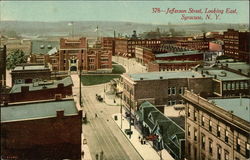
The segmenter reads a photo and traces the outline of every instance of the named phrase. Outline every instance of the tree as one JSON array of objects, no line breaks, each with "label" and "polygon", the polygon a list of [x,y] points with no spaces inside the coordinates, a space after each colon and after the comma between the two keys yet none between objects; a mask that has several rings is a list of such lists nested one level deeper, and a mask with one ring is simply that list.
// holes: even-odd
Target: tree
[{"label": "tree", "polygon": [[16,65],[20,64],[25,63],[27,62],[27,58],[28,58],[22,50],[18,49],[16,50],[15,50],[9,54],[8,53],[7,60],[7,69],[14,69]]}]

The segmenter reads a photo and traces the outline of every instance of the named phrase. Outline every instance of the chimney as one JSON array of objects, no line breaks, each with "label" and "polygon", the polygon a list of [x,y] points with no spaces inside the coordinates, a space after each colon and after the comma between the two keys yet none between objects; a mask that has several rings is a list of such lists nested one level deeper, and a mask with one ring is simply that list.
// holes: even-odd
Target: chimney
[{"label": "chimney", "polygon": [[214,75],[214,79],[217,79],[217,75]]},{"label": "chimney", "polygon": [[29,92],[29,86],[21,86],[21,91],[22,93]]},{"label": "chimney", "polygon": [[141,80],[143,80],[142,76],[140,79]]},{"label": "chimney", "polygon": [[22,67],[23,71],[25,69],[25,65],[23,63]]},{"label": "chimney", "polygon": [[64,116],[64,110],[59,110],[61,111],[56,111],[57,113],[57,118],[63,118]]},{"label": "chimney", "polygon": [[240,69],[237,70],[241,73],[243,71]]},{"label": "chimney", "polygon": [[160,79],[163,79],[162,75],[161,77],[160,75]]},{"label": "chimney", "polygon": [[59,83],[57,86],[57,88],[63,88],[64,86],[64,84],[63,83]]},{"label": "chimney", "polygon": [[196,76],[192,75],[192,79],[193,78]]}]

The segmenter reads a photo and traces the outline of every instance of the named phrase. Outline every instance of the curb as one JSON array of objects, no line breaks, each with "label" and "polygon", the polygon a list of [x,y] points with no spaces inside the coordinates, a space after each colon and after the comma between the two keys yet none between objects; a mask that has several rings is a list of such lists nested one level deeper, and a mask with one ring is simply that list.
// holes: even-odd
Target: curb
[{"label": "curb", "polygon": [[112,119],[114,122],[118,127],[125,137],[126,137],[127,141],[129,141],[130,143],[133,147],[137,153],[138,153],[142,160],[144,160],[144,159],[135,147],[128,138],[126,135],[115,121],[112,116]]}]

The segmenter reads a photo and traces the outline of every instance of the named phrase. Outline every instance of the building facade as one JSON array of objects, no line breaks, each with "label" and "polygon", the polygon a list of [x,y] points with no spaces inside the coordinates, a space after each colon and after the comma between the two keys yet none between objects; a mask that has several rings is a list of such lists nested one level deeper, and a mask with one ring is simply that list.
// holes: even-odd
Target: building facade
[{"label": "building facade", "polygon": [[63,98],[70,97],[72,96],[72,89],[73,83],[71,77],[67,77],[63,79],[55,81],[54,80],[48,81],[43,81],[26,84],[15,84],[11,89],[9,93],[9,96],[8,103],[19,102],[34,101],[51,99],[55,99],[59,100]]},{"label": "building facade", "polygon": [[240,32],[233,29],[229,29],[225,32],[224,33],[224,55],[226,55],[235,59],[247,62],[248,63],[250,63],[250,32]]},{"label": "building facade", "polygon": [[51,78],[51,71],[48,66],[47,66],[43,64],[24,64],[22,65],[17,65],[11,72],[12,81],[12,85],[16,84],[29,83],[38,82],[36,81],[50,80]]},{"label": "building facade", "polygon": [[135,48],[136,46],[140,46],[152,49],[152,50],[157,49],[161,46],[162,43],[161,40],[157,39],[134,39],[119,38],[115,39],[115,54],[118,55],[126,57],[134,58],[135,56]]},{"label": "building facade", "polygon": [[200,74],[196,72],[192,71],[177,71],[169,72],[152,72],[148,73],[128,74],[123,74],[121,80],[122,85],[123,83],[123,104],[128,110],[131,106],[134,111],[138,110],[138,106],[144,101],[150,99],[155,102],[152,104],[159,105],[169,105],[167,106],[178,104],[182,104],[183,102],[181,96],[184,92],[184,88],[195,91],[195,93],[200,93],[201,95],[208,96],[213,94],[212,87],[207,87],[212,85],[212,79],[209,77],[204,77]]},{"label": "building facade", "polygon": [[184,98],[187,103],[186,108],[186,130],[185,128],[186,136],[186,158],[189,160],[245,160],[250,158],[250,139],[249,135],[250,131],[250,119],[249,106],[250,98],[240,98],[218,99],[213,99],[211,102],[189,91],[185,91],[183,98]]},{"label": "building facade", "polygon": [[81,158],[81,144],[82,122],[82,111],[77,109],[73,99],[67,99],[59,101],[43,101],[28,103],[20,103],[10,104],[5,107],[1,107],[1,155],[3,159],[26,159],[74,159],[76,160]]}]

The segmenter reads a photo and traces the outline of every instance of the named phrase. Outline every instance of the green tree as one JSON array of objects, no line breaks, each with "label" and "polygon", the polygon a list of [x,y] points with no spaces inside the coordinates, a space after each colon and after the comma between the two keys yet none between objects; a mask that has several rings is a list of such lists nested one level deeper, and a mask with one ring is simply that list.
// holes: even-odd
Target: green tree
[{"label": "green tree", "polygon": [[16,65],[20,64],[25,63],[27,62],[27,58],[28,58],[22,50],[18,49],[16,50],[15,50],[9,54],[8,53],[7,60],[7,69],[14,69]]}]

